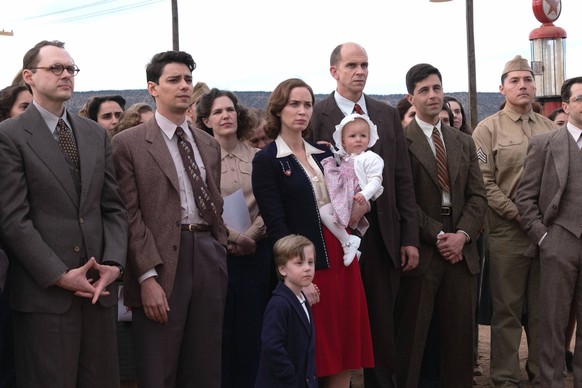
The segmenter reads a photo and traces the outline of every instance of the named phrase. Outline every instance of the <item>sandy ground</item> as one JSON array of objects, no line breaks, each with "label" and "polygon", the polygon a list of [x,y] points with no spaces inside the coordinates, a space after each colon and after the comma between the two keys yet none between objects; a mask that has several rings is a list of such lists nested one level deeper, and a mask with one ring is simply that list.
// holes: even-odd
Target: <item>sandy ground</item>
[{"label": "sandy ground", "polygon": [[[490,354],[490,326],[479,326],[479,361],[484,373],[483,376],[479,376],[475,377],[477,384],[472,387],[485,388],[493,387],[489,374]],[[530,386],[524,381],[528,379],[524,368],[527,357],[527,346],[524,333],[522,336],[520,351],[520,361],[522,369],[522,379],[526,388]],[[363,380],[361,371],[355,371],[352,378],[352,388],[364,388]],[[565,388],[573,388],[573,377],[571,372],[566,378]]]}]

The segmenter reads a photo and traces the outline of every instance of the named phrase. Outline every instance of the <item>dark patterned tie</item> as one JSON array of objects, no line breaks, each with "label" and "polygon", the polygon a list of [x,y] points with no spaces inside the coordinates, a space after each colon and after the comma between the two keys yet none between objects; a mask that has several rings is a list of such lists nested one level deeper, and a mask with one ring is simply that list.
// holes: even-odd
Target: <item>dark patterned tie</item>
[{"label": "dark patterned tie", "polygon": [[432,137],[435,148],[436,159],[437,165],[437,172],[438,182],[442,190],[445,191],[450,192],[450,187],[448,170],[447,159],[444,146],[437,128],[435,127],[433,128]]},{"label": "dark patterned tie", "polygon": [[59,120],[57,126],[58,135],[59,143],[61,147],[64,152],[76,166],[79,162],[78,150],[75,139],[70,128],[67,125],[61,117]]},{"label": "dark patterned tie", "polygon": [[197,163],[196,163],[192,146],[185,136],[183,129],[181,127],[177,127],[176,132],[179,151],[185,167],[187,175],[191,183],[195,201],[201,216],[209,225],[215,225],[219,218],[215,204],[212,201],[205,183],[201,178],[199,169]]},{"label": "dark patterned tie", "polygon": [[353,112],[352,113],[354,113],[354,112],[360,114],[360,115],[364,115],[365,113],[359,104],[356,103],[354,106]]}]

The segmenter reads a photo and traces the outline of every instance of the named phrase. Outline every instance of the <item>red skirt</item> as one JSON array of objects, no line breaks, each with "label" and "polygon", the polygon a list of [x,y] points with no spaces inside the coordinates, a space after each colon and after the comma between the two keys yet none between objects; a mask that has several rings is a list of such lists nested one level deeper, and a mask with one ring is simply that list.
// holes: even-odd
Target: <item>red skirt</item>
[{"label": "red skirt", "polygon": [[317,376],[322,377],[332,375],[345,370],[359,369],[363,367],[370,368],[374,367],[373,352],[367,306],[357,258],[347,268],[343,263],[343,250],[340,243],[327,228],[323,227],[325,241],[329,259],[330,268],[317,270],[313,281],[320,289],[320,302],[312,306],[313,319],[315,328],[316,339],[315,348]]}]

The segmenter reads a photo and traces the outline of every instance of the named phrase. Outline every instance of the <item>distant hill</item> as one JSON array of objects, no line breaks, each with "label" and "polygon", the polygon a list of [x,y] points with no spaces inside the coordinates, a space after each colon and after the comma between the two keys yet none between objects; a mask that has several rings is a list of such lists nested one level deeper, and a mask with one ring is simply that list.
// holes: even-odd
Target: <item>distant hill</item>
[{"label": "distant hill", "polygon": [[[154,102],[151,96],[144,90],[103,90],[100,91],[76,92],[67,105],[70,111],[77,113],[88,98],[96,95],[100,96],[109,95],[121,95],[126,99],[127,103],[126,107],[139,102],[144,102],[154,106]],[[478,93],[477,97],[478,105],[478,118],[480,120],[496,112],[503,101],[503,97],[498,93]],[[258,91],[234,91],[240,103],[248,107],[265,108],[270,94],[270,92]],[[404,95],[402,94],[392,94],[388,95],[369,95],[381,101],[385,101],[395,107],[397,103]],[[467,112],[469,109],[468,92],[461,92],[459,93],[449,93],[449,95],[459,100]],[[316,94],[316,102],[326,98],[329,94]]]}]

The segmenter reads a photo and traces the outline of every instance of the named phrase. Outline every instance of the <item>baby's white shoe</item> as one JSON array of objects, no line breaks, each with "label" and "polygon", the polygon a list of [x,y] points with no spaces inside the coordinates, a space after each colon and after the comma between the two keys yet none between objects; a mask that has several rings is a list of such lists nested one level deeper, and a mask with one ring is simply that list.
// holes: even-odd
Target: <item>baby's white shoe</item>
[{"label": "baby's white shoe", "polygon": [[347,268],[349,266],[357,255],[359,261],[359,252],[358,250],[361,240],[358,236],[350,235],[348,241],[345,243],[341,243],[344,251],[344,256],[343,258],[344,264]]}]

